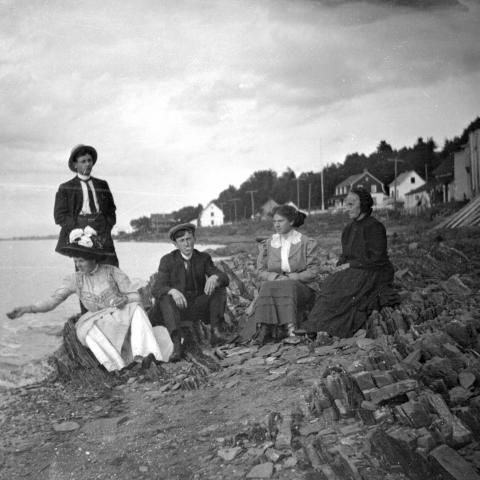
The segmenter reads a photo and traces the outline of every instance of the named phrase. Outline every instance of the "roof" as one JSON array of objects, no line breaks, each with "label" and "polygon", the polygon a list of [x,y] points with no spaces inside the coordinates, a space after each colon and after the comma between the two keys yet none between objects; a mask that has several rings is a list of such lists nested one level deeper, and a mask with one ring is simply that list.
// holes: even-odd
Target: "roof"
[{"label": "roof", "polygon": [[395,182],[395,178],[391,183],[390,181],[389,186],[394,186],[396,182],[397,185],[399,185],[400,184],[407,179],[410,175],[414,174],[420,177],[415,170],[410,170],[400,174],[396,177],[396,181]]},{"label": "roof", "polygon": [[376,177],[366,169],[363,172],[349,176],[348,178],[344,180],[340,183],[336,185],[335,189],[338,188],[351,185],[357,181],[366,174],[373,178],[376,181],[382,185],[382,189],[384,188],[383,186],[383,182],[382,182]]},{"label": "roof", "polygon": [[365,173],[369,173],[367,172],[361,172],[363,173],[355,174],[350,176],[346,179],[341,182],[342,183],[337,184],[335,188],[343,187],[346,186],[350,185],[361,177]]},{"label": "roof", "polygon": [[425,182],[425,184],[410,191],[405,194],[406,195],[410,195],[419,193],[423,191],[427,191],[428,187],[428,186]]}]

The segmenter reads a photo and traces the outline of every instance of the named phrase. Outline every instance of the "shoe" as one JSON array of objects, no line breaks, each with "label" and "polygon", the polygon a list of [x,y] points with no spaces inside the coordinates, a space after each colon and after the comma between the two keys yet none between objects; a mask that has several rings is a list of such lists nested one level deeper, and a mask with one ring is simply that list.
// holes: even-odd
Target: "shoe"
[{"label": "shoe", "polygon": [[264,345],[270,341],[272,341],[272,330],[271,325],[265,324],[260,324],[260,327],[256,338],[255,343],[261,346]]},{"label": "shoe", "polygon": [[173,347],[173,351],[171,355],[170,354],[169,362],[176,362],[182,359],[183,357],[183,351],[181,335],[178,333],[172,335]]}]

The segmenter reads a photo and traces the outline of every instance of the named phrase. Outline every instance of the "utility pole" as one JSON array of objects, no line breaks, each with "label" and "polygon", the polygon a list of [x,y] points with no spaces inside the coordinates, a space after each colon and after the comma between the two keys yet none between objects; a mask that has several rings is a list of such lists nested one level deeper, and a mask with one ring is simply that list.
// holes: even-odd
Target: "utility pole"
[{"label": "utility pole", "polygon": [[397,163],[404,161],[396,157],[392,159],[388,159],[388,161],[393,161],[394,163],[394,209],[396,212],[397,208],[397,178],[398,174],[397,167]]},{"label": "utility pole", "polygon": [[312,185],[310,182],[308,185],[308,211],[309,215],[311,211],[311,189]]},{"label": "utility pole", "polygon": [[253,221],[255,213],[254,202],[254,193],[258,192],[258,190],[248,190],[250,191],[246,191],[246,193],[250,193],[251,197],[251,208],[252,210],[251,217]]},{"label": "utility pole", "polygon": [[325,210],[324,199],[324,169],[323,167],[320,173],[321,173],[321,208],[323,212]]},{"label": "utility pole", "polygon": [[300,181],[299,177],[296,178],[297,184],[297,208],[300,209]]},{"label": "utility pole", "polygon": [[428,169],[426,161],[425,164],[425,182],[428,182]]},{"label": "utility pole", "polygon": [[234,202],[234,221],[236,224],[237,220],[237,202],[241,200],[238,198],[234,198],[229,201]]}]

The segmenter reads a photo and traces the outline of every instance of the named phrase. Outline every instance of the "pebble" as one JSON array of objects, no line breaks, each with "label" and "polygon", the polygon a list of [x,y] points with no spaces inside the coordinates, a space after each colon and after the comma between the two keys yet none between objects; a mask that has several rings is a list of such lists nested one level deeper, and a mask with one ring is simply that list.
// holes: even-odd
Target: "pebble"
[{"label": "pebble", "polygon": [[231,461],[242,451],[242,447],[232,447],[230,448],[223,448],[219,450],[218,449],[217,455],[225,461]]}]

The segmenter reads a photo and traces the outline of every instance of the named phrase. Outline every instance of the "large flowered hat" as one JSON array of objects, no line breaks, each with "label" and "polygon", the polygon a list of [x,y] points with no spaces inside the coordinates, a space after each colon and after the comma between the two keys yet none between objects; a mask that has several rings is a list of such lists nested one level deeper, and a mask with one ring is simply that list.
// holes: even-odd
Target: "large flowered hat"
[{"label": "large flowered hat", "polygon": [[80,155],[90,154],[92,158],[93,164],[94,166],[97,160],[97,152],[95,148],[91,146],[81,144],[74,147],[71,152],[68,161],[68,165],[71,171],[77,172],[73,165],[76,157]]},{"label": "large flowered hat", "polygon": [[62,247],[60,253],[70,257],[79,257],[87,259],[94,259],[99,261],[112,254],[105,249],[105,243],[103,238],[97,234],[96,230],[89,226],[88,226],[83,229],[79,228],[74,229],[70,232],[67,244]]}]

